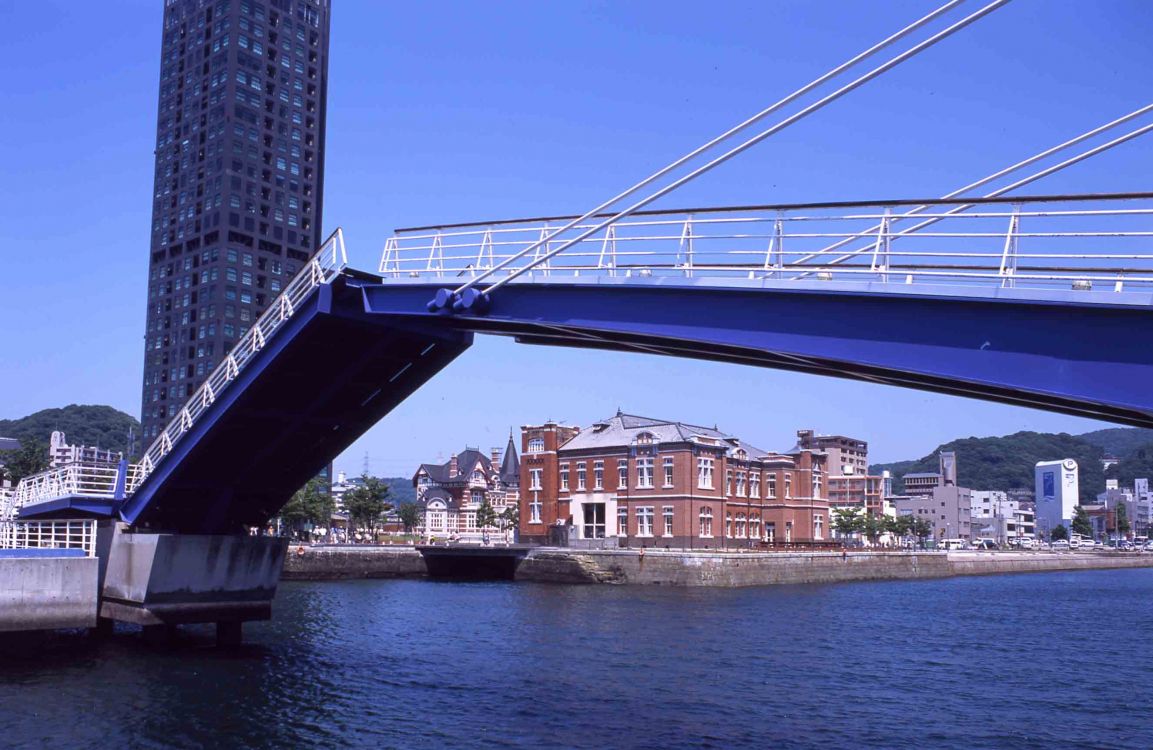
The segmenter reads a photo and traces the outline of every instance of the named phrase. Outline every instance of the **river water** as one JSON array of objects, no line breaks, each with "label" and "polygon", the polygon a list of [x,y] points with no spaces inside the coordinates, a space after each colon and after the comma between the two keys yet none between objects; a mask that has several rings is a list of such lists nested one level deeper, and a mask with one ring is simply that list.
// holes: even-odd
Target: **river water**
[{"label": "river water", "polygon": [[246,645],[232,652],[214,649],[211,629],[192,629],[170,647],[148,647],[128,628],[101,642],[75,634],[0,639],[0,748],[91,747],[658,748],[1153,748],[1153,569],[1138,569],[914,581],[724,589],[376,581],[281,584],[273,622],[246,625]]}]

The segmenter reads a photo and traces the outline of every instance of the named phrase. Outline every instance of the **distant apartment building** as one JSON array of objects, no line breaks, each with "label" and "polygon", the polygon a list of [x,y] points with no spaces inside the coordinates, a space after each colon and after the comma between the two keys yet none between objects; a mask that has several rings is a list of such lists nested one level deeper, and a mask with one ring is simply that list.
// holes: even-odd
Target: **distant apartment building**
[{"label": "distant apartment building", "polygon": [[811,429],[797,431],[799,449],[824,452],[827,457],[827,467],[829,476],[860,476],[868,474],[868,442],[859,439],[838,435],[821,435]]},{"label": "distant apartment building", "polygon": [[477,525],[477,512],[486,500],[498,515],[518,506],[520,481],[520,463],[512,436],[503,454],[497,447],[488,455],[477,449],[468,447],[442,464],[422,464],[413,475],[413,481],[422,518],[420,532],[430,536],[455,536],[464,541],[479,541],[499,530],[499,525],[482,527]]},{"label": "distant apartment building", "polygon": [[833,508],[849,507],[864,508],[867,512],[877,515],[884,514],[884,489],[883,477],[864,475],[860,476],[828,476],[828,501]]},{"label": "distant apartment building", "polygon": [[957,486],[957,465],[955,453],[942,451],[939,455],[939,471],[935,473],[914,473],[904,475],[905,495],[892,498],[898,515],[922,518],[933,525],[933,536],[938,539],[956,538],[972,539],[971,498],[972,490]]},{"label": "distant apartment building", "polygon": [[1031,508],[1022,507],[1019,502],[1010,498],[1006,492],[998,491],[975,491],[971,491],[971,532],[973,538],[989,538],[1000,544],[1011,544],[1017,539],[1024,537],[1033,538],[1035,531],[1034,513]]},{"label": "distant apartment building", "polygon": [[826,453],[826,458],[829,504],[834,508],[860,508],[874,515],[884,514],[884,477],[868,475],[868,445],[866,441],[841,435],[820,435],[811,430],[802,430],[798,433],[798,448]]},{"label": "distant apartment building", "polygon": [[1068,531],[1071,527],[1074,510],[1079,501],[1078,464],[1072,459],[1038,462],[1035,466],[1035,502],[1037,530],[1043,539],[1049,539],[1052,532],[1058,525],[1062,526]]},{"label": "distant apartment building", "polygon": [[123,456],[120,452],[103,449],[91,446],[72,445],[68,444],[65,433],[58,431],[53,431],[50,437],[49,450],[50,468],[56,468],[68,465],[80,463],[115,466],[119,463]]},{"label": "distant apartment building", "polygon": [[800,445],[782,453],[769,453],[719,429],[619,413],[582,430],[550,423],[522,427],[520,540],[542,543],[605,540],[611,546],[662,546],[718,549],[755,546],[758,542],[789,543],[828,539],[829,510],[824,452]]}]

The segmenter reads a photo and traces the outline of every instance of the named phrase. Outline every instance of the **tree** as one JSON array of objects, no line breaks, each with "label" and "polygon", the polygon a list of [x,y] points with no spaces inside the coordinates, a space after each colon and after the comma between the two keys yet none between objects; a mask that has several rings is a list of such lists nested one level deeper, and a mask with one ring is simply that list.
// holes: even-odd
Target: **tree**
[{"label": "tree", "polygon": [[45,444],[30,440],[23,440],[20,448],[15,450],[0,452],[0,463],[4,466],[3,471],[14,486],[24,477],[41,472],[49,467],[49,461],[48,450]]},{"label": "tree", "polygon": [[1116,508],[1116,528],[1119,536],[1123,536],[1127,535],[1131,527],[1128,517],[1127,505],[1121,501]]},{"label": "tree", "polygon": [[1068,531],[1064,526],[1059,524],[1051,532],[1051,541],[1068,540]]},{"label": "tree", "polygon": [[481,529],[495,527],[497,523],[497,514],[486,496],[482,501],[476,512],[476,528]]},{"label": "tree", "polygon": [[509,528],[517,528],[519,524],[519,506],[515,504],[507,507],[499,516],[500,529],[503,531]]},{"label": "tree", "polygon": [[1093,529],[1087,512],[1083,506],[1077,505],[1075,509],[1071,525],[1072,532],[1082,536],[1091,538],[1093,535]]},{"label": "tree", "polygon": [[879,538],[886,530],[886,524],[884,517],[874,514],[866,513],[862,518],[862,529],[871,544],[875,544]]},{"label": "tree", "polygon": [[312,478],[304,487],[297,491],[282,509],[280,515],[283,522],[290,527],[297,530],[306,523],[327,525],[335,508],[335,504],[332,497],[327,491],[327,484],[321,478]]},{"label": "tree", "polygon": [[838,508],[833,511],[832,525],[834,530],[839,534],[845,536],[850,536],[863,530],[864,529],[863,518],[856,508]]},{"label": "tree", "polygon": [[364,474],[359,485],[344,494],[344,505],[355,528],[371,531],[375,529],[383,513],[390,508],[386,502],[390,493],[388,485],[381,480]]},{"label": "tree", "polygon": [[410,532],[420,525],[422,520],[422,515],[419,507],[414,503],[402,503],[399,507],[397,512],[400,520],[406,532]]},{"label": "tree", "polygon": [[912,534],[913,516],[902,515],[891,519],[890,524],[890,530],[896,535],[900,537],[908,536]]},{"label": "tree", "polygon": [[923,548],[927,538],[933,534],[933,525],[927,519],[909,516],[912,520],[909,523],[909,531],[918,538]]}]

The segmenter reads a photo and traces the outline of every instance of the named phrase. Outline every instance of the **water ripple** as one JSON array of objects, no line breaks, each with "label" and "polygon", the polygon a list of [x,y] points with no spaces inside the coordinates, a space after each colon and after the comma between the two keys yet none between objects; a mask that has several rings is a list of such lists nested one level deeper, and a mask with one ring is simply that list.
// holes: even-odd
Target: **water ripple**
[{"label": "water ripple", "polygon": [[275,607],[276,621],[247,626],[248,645],[235,651],[217,651],[209,628],[189,628],[172,648],[148,648],[127,628],[104,642],[70,634],[0,639],[0,734],[4,747],[139,747],[608,748],[1047,748],[1063,746],[1129,750],[1153,748],[1148,719],[1153,691],[1144,663],[1145,635],[1153,624],[1153,570],[1128,570],[876,583],[727,590],[379,581],[283,585]]}]

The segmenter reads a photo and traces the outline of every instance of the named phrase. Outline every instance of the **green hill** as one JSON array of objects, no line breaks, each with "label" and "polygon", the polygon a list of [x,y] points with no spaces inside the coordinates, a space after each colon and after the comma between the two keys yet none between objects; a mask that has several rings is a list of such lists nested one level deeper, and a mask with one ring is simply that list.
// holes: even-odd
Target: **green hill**
[{"label": "green hill", "polygon": [[388,485],[390,492],[390,497],[389,501],[395,505],[415,502],[416,498],[416,488],[413,486],[411,477],[387,477],[381,479]]},{"label": "green hill", "polygon": [[1030,432],[1020,432],[1008,436],[981,438],[973,437],[955,440],[940,446],[930,454],[918,460],[870,466],[871,474],[888,469],[894,477],[894,492],[903,492],[901,475],[915,472],[936,472],[939,466],[937,453],[941,451],[954,451],[957,455],[958,485],[979,490],[1005,490],[1021,487],[1034,487],[1034,465],[1040,461],[1068,458],[1074,458],[1079,465],[1080,493],[1083,501],[1090,501],[1104,490],[1105,478],[1100,459],[1105,453],[1103,448],[1080,437],[1063,433],[1057,434]]},{"label": "green hill", "polygon": [[[1118,479],[1122,486],[1132,486],[1135,477],[1153,478],[1153,430],[1134,428],[1108,428],[1078,435],[1024,432],[998,437],[958,439],[939,446],[923,458],[869,466],[871,474],[889,470],[894,478],[894,493],[903,493],[902,475],[909,473],[938,471],[938,452],[951,450],[957,452],[958,484],[980,490],[1003,490],[1034,486],[1034,466],[1038,461],[1072,458],[1078,462],[1080,491],[1082,502],[1091,502],[1104,490],[1105,477]],[[1121,460],[1106,472],[1100,467],[1103,455],[1116,456]]]},{"label": "green hill", "polygon": [[1122,458],[1131,456],[1141,449],[1153,442],[1153,429],[1135,428],[1108,428],[1078,435],[1079,438],[1102,448],[1106,454]]},{"label": "green hill", "polygon": [[108,406],[75,404],[61,408],[45,409],[19,419],[0,420],[0,436],[15,438],[25,442],[29,441],[47,446],[52,431],[59,430],[64,432],[69,443],[103,448],[128,453],[129,430],[133,430],[136,437],[136,453],[141,451],[141,425],[135,418]]}]

